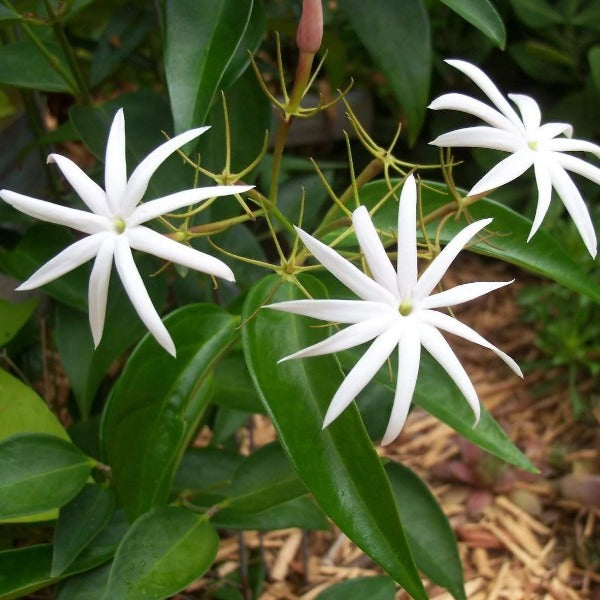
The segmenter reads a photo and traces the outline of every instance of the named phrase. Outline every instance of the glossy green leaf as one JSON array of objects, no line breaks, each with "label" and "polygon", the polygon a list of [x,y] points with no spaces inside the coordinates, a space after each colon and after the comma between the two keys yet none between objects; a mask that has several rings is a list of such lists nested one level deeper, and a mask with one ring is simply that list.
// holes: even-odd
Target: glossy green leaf
[{"label": "glossy green leaf", "polygon": [[165,5],[165,69],[176,134],[204,123],[213,99],[219,88],[224,74],[235,53],[246,30],[252,10],[253,0],[238,0],[233,3],[226,0],[172,0]]},{"label": "glossy green leaf", "polygon": [[37,306],[37,299],[31,298],[22,302],[13,304],[7,300],[0,299],[0,346],[4,345],[10,341],[18,332],[29,319]]},{"label": "glossy green leaf", "polygon": [[172,507],[161,507],[148,512],[135,521],[118,548],[111,571],[105,597],[123,600],[159,600],[171,596],[202,575],[210,566],[215,558],[219,542],[217,534],[204,516],[192,513],[182,508]]},{"label": "glossy green leaf", "polygon": [[377,576],[375,577],[360,577],[337,583],[329,587],[318,595],[315,600],[394,600],[396,593],[396,587],[393,580],[386,576]]},{"label": "glossy green leaf", "polygon": [[105,591],[111,567],[111,564],[106,564],[97,568],[70,578],[61,585],[54,600],[104,600],[105,596]]},{"label": "glossy green leaf", "polygon": [[492,3],[488,0],[440,0],[459,15],[478,29],[498,46],[503,49],[506,42],[506,31],[502,19]]},{"label": "glossy green leaf", "polygon": [[69,442],[51,435],[40,433],[16,434],[0,442],[0,519],[33,514],[59,507],[71,500],[84,485],[93,465],[93,461]]},{"label": "glossy green leaf", "polygon": [[458,552],[457,542],[448,520],[437,501],[425,483],[410,469],[397,462],[389,462],[385,467],[391,483],[393,492],[402,518],[413,555],[420,570],[435,583],[447,589],[456,600],[466,600],[461,562]]},{"label": "glossy green leaf", "polygon": [[[328,405],[341,381],[341,374],[334,358],[325,355],[317,360],[300,360],[277,364],[278,360],[323,338],[327,332],[323,329],[307,327],[305,319],[289,314],[259,308],[268,300],[272,302],[302,298],[299,289],[288,283],[281,284],[273,296],[273,290],[280,283],[275,276],[265,278],[250,291],[245,304],[242,318],[246,325],[242,331],[244,349],[249,369],[262,400],[277,430],[281,443],[302,480],[326,514],[362,549],[381,565],[416,598],[426,597],[407,544],[388,482],[376,452],[368,437],[355,406],[350,406],[326,429],[322,431],[322,422]],[[314,297],[323,295],[324,290],[313,277],[301,280]]]},{"label": "glossy green leaf", "polygon": [[70,502],[61,508],[56,526],[51,576],[57,576],[64,572],[79,554],[107,524],[114,509],[114,494],[109,488],[95,484],[88,484]]},{"label": "glossy green leaf", "polygon": [[49,573],[52,559],[52,546],[48,544],[40,544],[17,549],[7,550],[0,552],[0,599],[5,600],[11,600],[23,597],[52,583]]},{"label": "glossy green leaf", "polygon": [[394,94],[398,100],[408,122],[409,139],[411,143],[415,141],[424,121],[429,92],[432,63],[432,56],[429,19],[422,0],[404,0],[400,2],[391,2],[387,0],[372,0],[368,2],[361,0],[340,0],[339,6],[349,20],[356,33],[376,64],[384,73]]},{"label": "glossy green leaf", "polygon": [[165,319],[165,323],[174,340],[178,354],[176,359],[167,355],[151,336],[145,337],[131,356],[106,406],[102,425],[101,436],[106,458],[111,467],[117,493],[130,516],[135,517],[156,506],[166,503],[172,480],[184,450],[210,399],[208,380],[214,365],[236,336],[237,321],[233,316],[214,305],[196,304],[177,310]]},{"label": "glossy green leaf", "polygon": [[248,456],[238,468],[234,476],[230,493],[232,500],[231,508],[246,512],[259,512],[305,494],[306,488],[292,467],[281,446],[278,442],[273,442],[260,448]]}]

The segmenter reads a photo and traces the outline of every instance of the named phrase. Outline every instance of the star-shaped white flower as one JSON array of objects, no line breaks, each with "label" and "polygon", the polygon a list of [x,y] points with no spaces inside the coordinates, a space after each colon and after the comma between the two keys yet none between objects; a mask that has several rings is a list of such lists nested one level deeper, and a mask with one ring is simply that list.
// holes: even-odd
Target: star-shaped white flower
[{"label": "star-shaped white flower", "polygon": [[492,221],[487,219],[470,224],[455,236],[419,277],[417,273],[416,219],[416,185],[412,174],[405,182],[400,199],[398,222],[398,250],[397,273],[391,264],[366,208],[362,206],[353,212],[353,224],[361,250],[372,274],[370,278],[331,248],[299,229],[298,234],[315,257],[340,281],[358,296],[361,300],[298,300],[271,304],[270,308],[332,322],[351,324],[324,340],[280,360],[287,360],[338,352],[374,340],[372,344],[347,375],[332,399],[325,417],[323,427],[327,426],[348,406],[380,369],[394,349],[398,346],[398,371],[394,403],[382,444],[388,444],[399,435],[408,413],[417,379],[421,345],[440,363],[462,392],[473,411],[477,422],[480,415],[478,396],[467,374],[439,329],[459,336],[493,351],[516,373],[522,377],[519,367],[509,356],[494,346],[472,329],[449,315],[433,309],[448,307],[479,297],[512,282],[480,282],[464,284],[439,293],[431,294],[458,253],[473,236]]},{"label": "star-shaped white flower", "polygon": [[554,188],[573,220],[590,254],[595,258],[597,251],[596,234],[587,208],[579,191],[566,171],[572,171],[600,185],[600,169],[579,158],[565,153],[573,151],[589,152],[600,158],[600,146],[587,141],[572,139],[573,130],[570,124],[550,122],[542,125],[540,109],[536,101],[527,95],[515,94],[508,95],[520,112],[521,118],[487,75],[473,64],[460,60],[445,61],[470,78],[487,96],[495,108],[464,94],[454,93],[442,95],[430,104],[429,108],[434,110],[447,109],[464,112],[478,117],[489,125],[463,128],[438,136],[431,144],[447,147],[480,147],[504,151],[512,153],[496,165],[470,190],[469,195],[477,195],[496,188],[515,179],[533,165],[538,191],[538,203],[528,241],[539,228],[549,206]]},{"label": "star-shaped white flower", "polygon": [[89,235],[72,244],[37,270],[17,290],[27,290],[39,287],[59,277],[95,257],[88,288],[89,318],[94,344],[98,346],[103,332],[110,275],[113,259],[125,290],[142,321],[156,339],[171,355],[175,356],[175,347],[172,339],[153,305],[132,257],[132,248],[233,282],[233,273],[225,263],[213,257],[172,240],[143,225],[146,221],[212,197],[244,192],[251,188],[247,186],[216,186],[185,190],[138,205],[146,191],[150,178],[161,164],[176,150],[203,133],[208,127],[190,130],[167,141],[150,153],[127,178],[125,147],[125,124],[122,108],[115,115],[107,141],[105,167],[105,191],[93,181],[71,160],[58,154],[51,154],[47,161],[55,163],[91,212],[71,208],[26,196],[9,190],[0,190],[0,197],[19,211],[39,219],[73,228]]}]

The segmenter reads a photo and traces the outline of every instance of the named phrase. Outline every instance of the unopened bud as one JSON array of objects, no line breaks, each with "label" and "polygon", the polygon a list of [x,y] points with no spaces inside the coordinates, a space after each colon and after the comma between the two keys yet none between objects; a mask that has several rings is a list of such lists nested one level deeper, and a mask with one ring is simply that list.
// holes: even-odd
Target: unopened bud
[{"label": "unopened bud", "polygon": [[323,32],[323,21],[322,0],[303,0],[302,12],[297,31],[296,41],[300,51],[315,54],[319,49],[321,45]]}]

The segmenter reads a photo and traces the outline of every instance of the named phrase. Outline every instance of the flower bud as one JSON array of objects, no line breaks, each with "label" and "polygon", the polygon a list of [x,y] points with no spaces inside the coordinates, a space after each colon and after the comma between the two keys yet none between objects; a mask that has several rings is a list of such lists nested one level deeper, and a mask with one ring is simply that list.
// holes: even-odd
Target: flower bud
[{"label": "flower bud", "polygon": [[323,23],[322,0],[303,0],[303,5],[302,12],[297,31],[296,41],[300,51],[315,54],[321,46],[323,31]]}]

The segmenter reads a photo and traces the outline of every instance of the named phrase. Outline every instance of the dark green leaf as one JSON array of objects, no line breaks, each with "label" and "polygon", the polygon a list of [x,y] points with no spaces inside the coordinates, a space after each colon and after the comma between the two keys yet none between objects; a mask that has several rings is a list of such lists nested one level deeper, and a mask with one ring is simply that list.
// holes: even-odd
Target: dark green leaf
[{"label": "dark green leaf", "polygon": [[0,442],[0,519],[34,514],[62,506],[74,497],[84,485],[93,465],[93,461],[72,444],[58,437],[42,433],[23,434],[14,435]]},{"label": "dark green leaf", "polygon": [[151,336],[145,337],[131,356],[105,409],[101,434],[105,454],[111,467],[117,493],[130,516],[135,517],[153,507],[166,503],[174,474],[182,454],[209,400],[208,379],[214,365],[236,336],[236,318],[213,305],[196,304],[177,310],[164,320],[173,338],[178,352],[176,360],[167,355]]},{"label": "dark green leaf", "polygon": [[226,0],[171,0],[165,6],[165,23],[166,37],[164,63],[176,134],[204,123],[214,97],[218,90],[227,67],[235,54],[247,28],[252,10],[253,0],[238,0],[233,3]]},{"label": "dark green leaf", "polygon": [[506,33],[503,21],[492,3],[488,0],[440,0],[459,15],[478,29],[498,46],[503,49],[506,42]]},{"label": "dark green leaf", "polygon": [[[341,374],[334,358],[326,355],[316,360],[291,361],[277,365],[278,360],[323,338],[327,332],[322,328],[309,328],[303,319],[294,315],[259,308],[268,300],[272,302],[297,299],[303,296],[295,285],[283,283],[271,298],[272,291],[280,283],[276,277],[267,277],[255,286],[248,295],[242,318],[247,323],[241,333],[249,369],[260,395],[277,430],[281,442],[297,472],[320,506],[353,541],[382,566],[417,599],[426,597],[407,544],[387,479],[374,448],[367,435],[355,406],[350,406],[326,429],[322,431],[322,422],[328,405],[341,381]],[[307,277],[301,281],[314,297],[322,296],[325,292],[315,279]]]},{"label": "dark green leaf", "polygon": [[21,15],[12,8],[13,7],[0,6],[0,21],[14,21],[21,20]]},{"label": "dark green leaf", "polygon": [[56,576],[64,572],[79,554],[107,524],[114,509],[114,493],[108,488],[94,484],[89,484],[84,487],[75,498],[61,508],[55,531],[54,548],[51,575]]},{"label": "dark green leaf", "polygon": [[48,544],[42,544],[4,551],[0,552],[0,599],[5,600],[11,600],[20,598],[52,583],[50,576],[50,570],[52,558],[52,546]]},{"label": "dark green leaf", "polygon": [[37,306],[37,299],[31,298],[20,303],[12,304],[8,300],[0,299],[0,346],[4,345],[12,339],[29,319]]},{"label": "dark green leaf", "polygon": [[376,577],[361,577],[340,582],[329,587],[318,595],[315,600],[394,600],[396,592],[396,587],[393,580],[386,576],[378,576]]},{"label": "dark green leaf", "polygon": [[227,446],[227,444],[232,442],[233,437],[239,429],[245,425],[251,417],[251,413],[229,408],[225,406],[218,406],[212,427],[213,435],[210,443],[217,446],[222,445]]},{"label": "dark green leaf", "polygon": [[597,92],[600,93],[600,44],[598,44],[589,49],[588,54],[588,61],[593,82]]},{"label": "dark green leaf", "polygon": [[171,507],[161,507],[145,514],[135,521],[118,548],[111,571],[105,597],[123,600],[159,600],[171,596],[202,575],[210,566],[215,558],[219,542],[217,535],[204,516],[198,515],[181,508]]},{"label": "dark green leaf", "polygon": [[104,600],[105,596],[105,591],[109,576],[111,564],[106,564],[92,570],[68,579],[65,583],[61,585],[54,600]]},{"label": "dark green leaf", "polygon": [[542,29],[554,25],[562,23],[563,19],[559,11],[552,4],[546,0],[509,0],[512,6],[519,19],[528,26],[533,28]]}]

